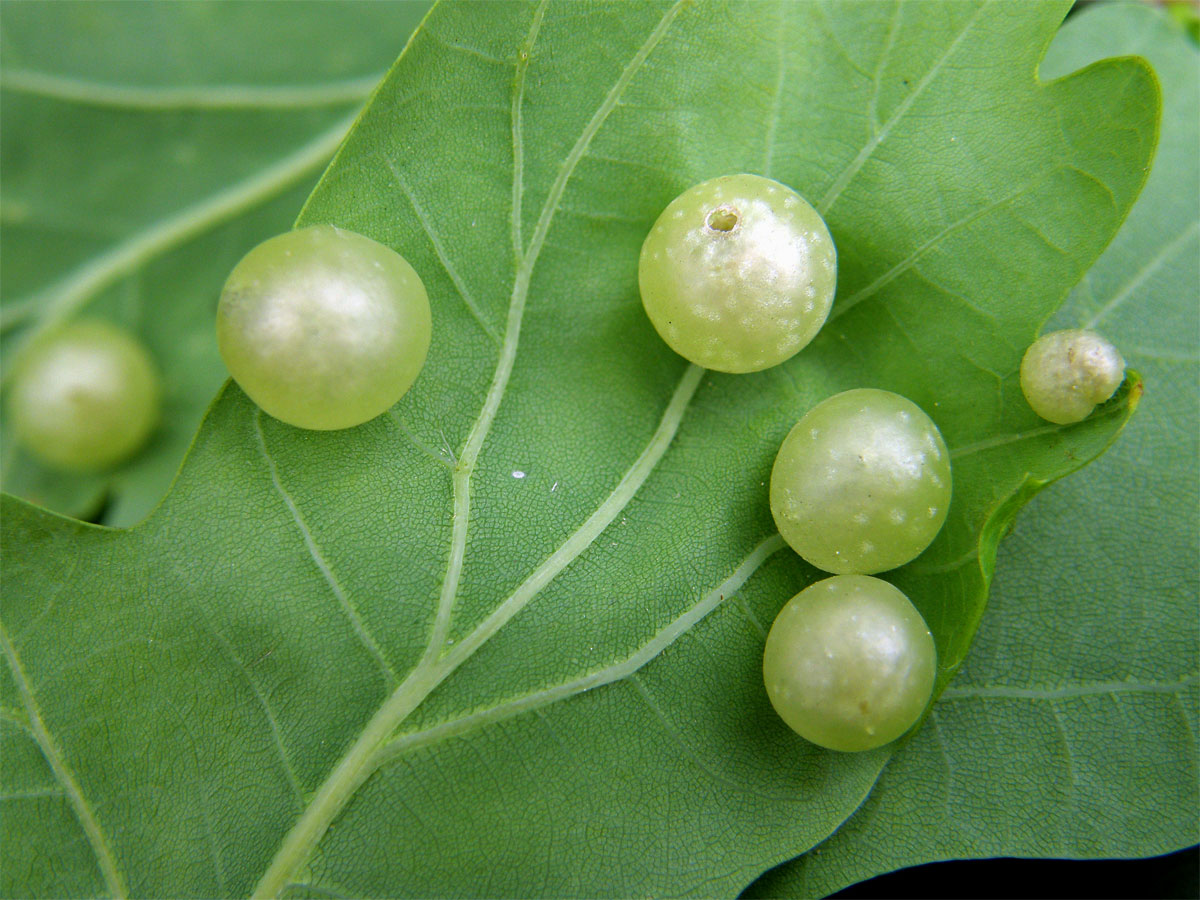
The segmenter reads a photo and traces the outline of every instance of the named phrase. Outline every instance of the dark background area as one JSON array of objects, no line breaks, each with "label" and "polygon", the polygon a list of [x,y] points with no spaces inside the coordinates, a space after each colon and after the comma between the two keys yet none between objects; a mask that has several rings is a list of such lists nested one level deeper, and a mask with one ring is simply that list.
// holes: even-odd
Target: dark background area
[{"label": "dark background area", "polygon": [[928,900],[947,898],[1014,898],[1037,897],[1097,900],[1113,898],[1200,898],[1200,848],[1193,847],[1172,854],[1146,859],[1122,860],[1058,860],[1005,858],[939,862],[896,871],[854,885],[834,895],[838,898],[921,898]]}]

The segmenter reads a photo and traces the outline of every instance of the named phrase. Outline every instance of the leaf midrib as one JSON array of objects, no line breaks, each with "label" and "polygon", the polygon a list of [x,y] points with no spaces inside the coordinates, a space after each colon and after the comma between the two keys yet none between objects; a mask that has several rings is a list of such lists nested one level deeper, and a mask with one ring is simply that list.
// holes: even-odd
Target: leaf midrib
[{"label": "leaf midrib", "polygon": [[[520,330],[531,278],[566,185],[594,137],[649,54],[659,43],[687,1],[676,0],[628,63],[583,130],[559,170],[544,203],[526,251],[518,258],[504,342],[484,405],[469,435],[453,475],[455,520],[449,560],[428,649],[403,683],[393,692],[328,777],[281,844],[254,892],[255,897],[277,897],[286,887],[295,871],[305,862],[334,817],[373,770],[375,753],[398,726],[435,688],[534,597],[543,586],[594,540],[594,534],[567,559],[555,554],[524,583],[526,593],[521,601],[514,601],[522,587],[445,657],[436,638],[447,633],[462,569],[469,518],[471,473],[501,404],[515,363]],[[692,365],[686,370],[657,434],[648,447],[661,447],[655,458],[640,457],[610,497],[625,497],[620,507],[613,507],[607,521],[614,519],[652,470],[668,445],[705,370]],[[542,0],[535,12],[530,31],[535,35],[548,0]],[[584,528],[599,526],[600,531],[603,506],[571,538],[578,537]],[[514,216],[519,215],[519,200],[524,194],[523,182],[514,189]],[[513,89],[523,93],[524,67],[519,66]],[[521,146],[520,117],[514,126],[514,147]],[[645,472],[635,484],[629,477],[640,465]],[[532,45],[527,41],[523,62],[532,57]],[[514,179],[523,175],[514,165]]]},{"label": "leaf midrib", "polygon": [[[446,643],[464,564],[471,509],[471,479],[476,462],[499,409],[515,364],[529,283],[538,253],[531,250],[522,252],[520,230],[521,212],[524,189],[522,108],[526,74],[538,32],[549,0],[541,0],[535,10],[527,36],[520,51],[514,77],[512,118],[513,174],[511,230],[517,264],[504,338],[491,384],[483,406],[469,433],[453,473],[453,522],[449,557],[430,637],[418,668],[434,664]],[[558,201],[552,189],[545,204]]]}]

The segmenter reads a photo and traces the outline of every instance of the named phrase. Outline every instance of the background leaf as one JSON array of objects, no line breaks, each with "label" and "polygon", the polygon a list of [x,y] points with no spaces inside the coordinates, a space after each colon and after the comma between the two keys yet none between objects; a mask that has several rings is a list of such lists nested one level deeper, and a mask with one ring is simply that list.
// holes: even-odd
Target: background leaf
[{"label": "background leaf", "polygon": [[165,376],[164,423],[148,448],[119,469],[92,476],[66,475],[40,466],[4,432],[0,481],[6,490],[67,514],[92,516],[107,496],[103,522],[126,526],[142,519],[164,494],[207,405],[227,374],[217,352],[212,320],[225,275],[250,246],[289,227],[298,208],[369,94],[426,9],[427,2],[131,3],[75,2],[6,4],[0,26],[0,94],[5,120],[0,146],[4,191],[0,238],[5,250],[0,319],[5,384],[25,342],[57,321],[79,315],[106,317],[132,330],[149,346]]},{"label": "background leaf", "polygon": [[1200,274],[1200,181],[1195,152],[1200,143],[1200,52],[1161,12],[1143,4],[1106,4],[1089,8],[1066,23],[1042,66],[1043,77],[1062,75],[1101,57],[1137,53],[1151,60],[1163,88],[1163,130],[1151,178],[1123,229],[1048,327],[1095,327],[1110,337],[1146,379],[1147,391],[1136,419],[1115,448],[1085,474],[1055,487],[1032,504],[1001,551],[991,601],[973,654],[920,733],[898,752],[865,805],[833,838],[800,860],[767,875],[747,892],[749,896],[821,896],[883,871],[940,859],[1005,855],[1066,857],[1151,856],[1197,842],[1197,762],[1198,580],[1200,416],[1196,391]]},{"label": "background leaf", "polygon": [[[960,665],[981,614],[999,536],[1030,495],[1103,451],[1138,400],[1138,380],[1088,422],[1067,429],[1042,424],[1024,404],[1014,379],[1023,348],[1116,231],[1142,184],[1156,138],[1157,87],[1139,62],[1111,61],[1047,85],[1032,77],[1065,4],[441,5],[416,34],[305,208],[301,222],[332,221],[393,245],[423,273],[435,310],[434,348],[418,385],[391,414],[346,433],[303,433],[265,418],[232,386],[213,405],[169,497],[151,519],[129,532],[92,528],[5,499],[4,716],[5,893],[243,894],[251,890],[376,895],[723,894],[828,835],[863,799],[888,755],[820,752],[782,727],[759,686],[763,630],[785,599],[820,575],[780,548],[767,510],[765,481],[781,436],[812,403],[840,389],[868,384],[901,391],[931,412],[955,453],[955,498],[946,529],[922,559],[892,575],[923,610],[938,640],[943,682]],[[688,184],[738,169],[767,173],[798,187],[826,212],[842,263],[835,316],[813,345],[785,366],[751,376],[718,376],[684,365],[653,334],[636,297],[636,251],[659,209]],[[42,846],[74,847],[75,868],[47,869]]]}]

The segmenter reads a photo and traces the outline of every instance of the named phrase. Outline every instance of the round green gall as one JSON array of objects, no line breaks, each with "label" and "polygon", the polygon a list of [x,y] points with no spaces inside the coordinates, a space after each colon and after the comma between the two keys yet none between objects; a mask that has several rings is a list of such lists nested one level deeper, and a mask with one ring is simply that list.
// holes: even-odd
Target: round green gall
[{"label": "round green gall", "polygon": [[124,461],[141,449],[159,421],[161,410],[161,384],[157,369],[146,348],[135,337],[115,326],[100,320],[82,320],[64,326],[34,343],[17,367],[7,409],[17,439],[34,457],[48,466],[67,471],[98,471]]},{"label": "round green gall", "polygon": [[236,265],[223,288],[217,314],[217,336],[220,353],[235,381],[265,412],[284,422],[304,429],[331,430],[357,426],[385,412],[409,390],[422,369],[431,340],[431,314],[427,295],[419,276],[397,252],[369,238],[329,225],[317,225],[276,236],[255,247]]},{"label": "round green gall", "polygon": [[777,616],[767,637],[763,662],[764,683],[772,706],[790,728],[816,745],[839,751],[862,751],[882,746],[901,736],[919,720],[931,696],[936,674],[936,649],[927,625],[908,598],[890,583],[869,576],[845,575],[822,580],[793,597]]},{"label": "round green gall", "polygon": [[764,177],[742,174],[714,178],[685,191],[665,208],[643,244],[638,270],[642,302],[654,327],[671,348],[694,364],[723,372],[740,373],[757,371],[782,363],[809,343],[827,320],[836,286],[836,252],[831,235],[817,211],[788,186]]},{"label": "round green gall", "polygon": [[1041,337],[1030,346],[1023,357],[1020,369],[1021,387],[1028,403],[1040,417],[1056,424],[1069,424],[1081,421],[1089,415],[1096,405],[1107,400],[1113,395],[1124,379],[1125,366],[1123,358],[1113,345],[1095,332],[1071,329],[1052,332]]},{"label": "round green gall", "polygon": [[816,567],[837,574],[868,574],[892,569],[914,559],[933,541],[945,521],[951,497],[951,472],[949,454],[938,428],[920,408],[899,394],[877,389],[855,389],[832,396],[811,409],[788,433],[777,456],[770,482],[770,506],[781,535],[800,556]]}]

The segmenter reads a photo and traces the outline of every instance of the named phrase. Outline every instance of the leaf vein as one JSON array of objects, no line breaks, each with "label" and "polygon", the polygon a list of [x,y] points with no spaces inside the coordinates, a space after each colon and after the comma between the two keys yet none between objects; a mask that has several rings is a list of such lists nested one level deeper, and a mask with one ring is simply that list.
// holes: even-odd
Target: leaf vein
[{"label": "leaf vein", "polygon": [[873,88],[869,108],[869,121],[872,131],[872,136],[876,135],[881,127],[878,116],[878,107],[882,86],[883,73],[889,61],[894,47],[901,15],[902,3],[898,0],[893,7],[893,13],[890,19],[883,49],[882,49],[873,74]]},{"label": "leaf vein", "polygon": [[395,182],[407,199],[430,242],[443,268],[451,280],[467,308],[483,330],[495,343],[500,344],[500,334],[486,318],[459,273],[452,263],[428,216],[403,178],[396,164],[389,158],[384,158],[384,162],[390,171]]},{"label": "leaf vein", "polygon": [[[594,136],[615,107],[621,95],[652,50],[658,44],[686,0],[677,0],[636,53],[600,104],[561,166],[543,206],[527,250],[522,254],[514,282],[503,346],[485,403],[468,436],[454,478],[454,521],[449,559],[431,639],[422,662],[432,664],[442,651],[448,631],[463,566],[470,515],[470,490],[471,474],[498,412],[515,364],[522,322],[532,274],[567,183]],[[464,658],[476,649],[470,637],[453,651],[457,658]],[[514,147],[521,145],[519,106],[514,102]],[[514,188],[514,217],[519,220],[522,189]],[[535,14],[530,33],[535,37],[542,18]],[[523,77],[518,77],[513,90],[522,93]],[[532,41],[527,37],[525,56],[530,56]],[[514,172],[514,185],[523,180]],[[543,0],[538,9],[542,12],[548,0]],[[480,628],[492,621],[490,616]]]},{"label": "leaf vein", "polygon": [[858,153],[838,177],[820,202],[819,209],[823,217],[827,217],[830,209],[844,190],[925,90],[954,54],[986,7],[986,3],[979,6],[943,54],[923,76],[914,88],[897,107],[893,114],[879,131],[871,136]]},{"label": "leaf vein", "polygon": [[1076,806],[1075,793],[1079,780],[1074,753],[1071,748],[1068,734],[1056,704],[1050,704],[1050,711],[1063,747],[1069,778],[1067,803],[1073,812]]},{"label": "leaf vein", "polygon": [[1197,220],[1163,247],[1162,250],[1131,276],[1124,286],[1081,327],[1086,328],[1093,328],[1117,309],[1149,278],[1162,267],[1183,244],[1200,230],[1200,220]]},{"label": "leaf vein", "polygon": [[[448,560],[428,644],[417,667],[432,665],[443,650],[448,635],[464,564],[471,509],[471,480],[474,467],[503,398],[515,361],[523,314],[525,296],[518,276],[514,281],[503,342],[491,384],[479,415],[472,426],[453,474],[453,522]],[[521,47],[514,76],[512,110],[513,173],[511,227],[514,255],[521,266],[521,210],[524,192],[522,115],[525,75],[548,0],[541,0],[533,15],[529,31]]]},{"label": "leaf vein", "polygon": [[637,674],[633,674],[626,680],[659,722],[666,734],[676,742],[684,754],[698,769],[715,782],[726,785],[740,794],[764,798],[773,802],[788,803],[803,803],[803,797],[796,794],[786,794],[757,790],[724,774],[705,762],[674,725],[641,679]]},{"label": "leaf vein", "polygon": [[[937,248],[944,239],[990,213],[1001,208],[1041,185],[1061,169],[1056,169],[1042,175],[1029,184],[994,202],[975,210],[951,224],[920,245],[905,258],[844,301],[839,301],[830,318],[834,319],[848,311],[859,303],[869,299],[902,274],[912,268],[930,251]],[[987,315],[972,304],[967,304],[981,315]],[[993,315],[987,317],[994,319]]]},{"label": "leaf vein", "polygon": [[1176,694],[1197,684],[1200,676],[1193,674],[1178,680],[1167,682],[1128,680],[1109,682],[1084,682],[1053,687],[1047,686],[1037,686],[1025,688],[1003,685],[992,685],[961,687],[948,687],[941,695],[941,700],[978,699],[994,698],[1009,699],[1052,700],[1131,693],[1155,693]]},{"label": "leaf vein", "polygon": [[217,85],[149,86],[90,82],[70,77],[29,70],[7,69],[0,73],[0,88],[65,103],[132,110],[167,111],[210,111],[276,109],[307,109],[362,102],[381,79],[382,73],[356,78],[305,85]]},{"label": "leaf vein", "polygon": [[450,51],[477,58],[485,62],[507,68],[513,65],[512,60],[504,59],[494,56],[474,47],[447,39],[434,32],[426,23],[422,28],[422,33],[431,40]]},{"label": "leaf vein", "polygon": [[109,893],[115,898],[125,898],[128,894],[124,880],[105,834],[82,791],[78,782],[45,724],[29,681],[15,648],[11,643],[6,630],[0,624],[0,645],[12,673],[29,720],[29,726],[56,779],[62,786],[94,854]]},{"label": "leaf vein", "polygon": [[435,640],[448,626],[462,566],[470,506],[470,475],[498,411],[515,362],[520,329],[532,271],[569,178],[594,137],[649,54],[657,46],[687,0],[676,0],[635,54],[584,129],[556,176],[537,222],[526,254],[520,259],[514,283],[504,339],[493,380],[480,413],[470,431],[454,475],[454,522],[449,560],[429,645],[418,664],[380,707],[319,788],[306,809],[285,837],[255,888],[254,897],[277,897],[312,851],[333,820],[372,771],[371,758],[397,727],[436,687],[596,537],[590,529],[602,528],[622,509],[664,453],[705,370],[689,365],[654,438],[602,507],[549,558],[489,617],[449,653],[439,657],[445,639]]},{"label": "leaf vein", "polygon": [[447,448],[445,456],[435,450],[421,439],[405,421],[397,411],[395,406],[388,411],[387,416],[413,445],[432,460],[453,471],[456,462]]},{"label": "leaf vein", "polygon": [[149,261],[283,191],[327,160],[341,141],[354,118],[345,119],[274,164],[189,207],[154,223],[81,266],[65,278],[39,291],[36,298],[37,321],[21,335],[16,347],[7,353],[0,384],[7,382],[29,346],[43,333],[74,314],[105,288],[142,267]]},{"label": "leaf vein", "polygon": [[785,16],[790,0],[778,0],[778,31],[776,36],[778,43],[777,75],[767,125],[765,140],[765,151],[763,167],[763,175],[769,178],[775,149],[776,133],[781,106],[786,73],[786,57]]},{"label": "leaf vein", "polygon": [[275,461],[269,451],[261,425],[262,411],[256,408],[253,421],[260,452],[267,465],[270,477],[275,490],[283,501],[301,535],[305,548],[350,622],[359,640],[379,665],[387,683],[392,684],[399,682],[399,677],[374,638],[358,611],[343,589],[317,544],[294,500],[282,484]]},{"label": "leaf vein", "polygon": [[[195,805],[200,811],[204,823],[210,858],[221,897],[227,895],[223,858],[212,815],[209,777],[210,771],[200,762],[204,755],[192,729],[192,717],[189,711],[181,710],[170,695],[163,695],[163,705],[171,711],[177,719],[180,731],[186,736],[192,759],[192,764],[196,779],[196,790],[201,800]],[[198,790],[202,786],[204,791]]]},{"label": "leaf vein", "polygon": [[208,622],[206,618],[200,616],[205,626],[234,668],[243,678],[251,690],[267,719],[272,738],[286,779],[291,787],[299,809],[304,807],[303,791],[283,742],[281,730],[277,720],[266,698],[241,657],[226,636]]},{"label": "leaf vein", "polygon": [[58,798],[64,798],[69,799],[68,793],[62,788],[42,788],[38,789],[27,789],[0,793],[0,801],[31,799]]},{"label": "leaf vein", "polygon": [[507,700],[495,706],[446,721],[422,730],[399,735],[381,749],[376,764],[383,765],[417,748],[531,711],[537,710],[583,692],[625,679],[649,663],[726,600],[737,596],[740,589],[766,560],[785,546],[782,538],[775,533],[758,544],[727,579],[705,594],[693,605],[662,627],[632,654],[593,672]]},{"label": "leaf vein", "polygon": [[[1021,432],[998,436],[955,448],[950,448],[950,455],[953,460],[995,448],[1056,432],[1064,431],[1075,426],[1048,424]],[[1112,406],[1092,415],[1086,421],[1118,415],[1127,407],[1127,401]]]},{"label": "leaf vein", "polygon": [[522,208],[524,192],[524,166],[523,115],[525,79],[540,28],[549,0],[540,0],[533,14],[529,31],[524,42],[518,52],[514,75],[510,117],[513,165],[511,213],[511,236],[514,259],[520,260],[522,249]]},{"label": "leaf vein", "polygon": [[609,495],[577,530],[569,537],[486,618],[445,656],[445,669],[452,671],[469,657],[527,605],[535,596],[586,549],[627,506],[634,495],[652,472],[672,441],[706,370],[690,363],[683,375],[656,431],[642,452]]},{"label": "leaf vein", "polygon": [[634,77],[651,53],[659,44],[688,0],[676,0],[629,62],[587,124],[561,166],[544,204],[525,258],[526,277],[524,290],[528,290],[528,277],[544,243],[556,210],[567,183],[601,127],[615,108]]}]

